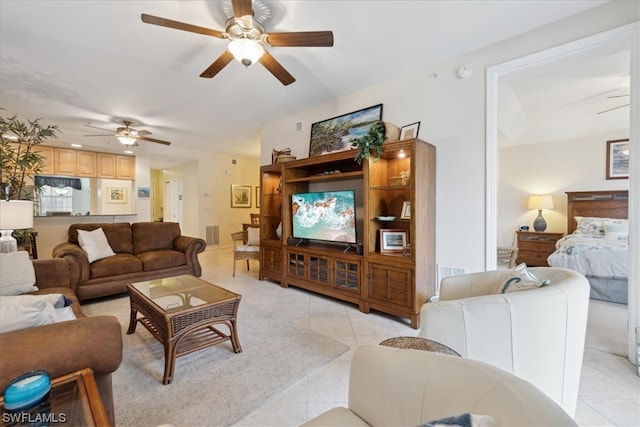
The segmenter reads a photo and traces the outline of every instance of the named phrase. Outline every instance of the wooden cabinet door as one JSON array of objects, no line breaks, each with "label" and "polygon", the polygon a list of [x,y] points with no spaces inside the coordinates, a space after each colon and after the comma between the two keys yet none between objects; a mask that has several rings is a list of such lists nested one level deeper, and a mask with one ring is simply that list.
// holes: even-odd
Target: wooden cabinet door
[{"label": "wooden cabinet door", "polygon": [[135,168],[134,157],[117,155],[116,158],[116,178],[120,179],[134,180]]},{"label": "wooden cabinet door", "polygon": [[56,148],[54,151],[54,173],[58,175],[68,175],[72,176],[76,175],[76,151],[71,149],[66,149]]},{"label": "wooden cabinet door", "polygon": [[88,151],[78,151],[76,154],[76,162],[77,160],[76,170],[77,176],[88,177],[97,177],[97,153]]},{"label": "wooden cabinet door", "polygon": [[51,175],[55,173],[54,164],[54,148],[46,146],[38,145],[34,150],[41,155],[43,159],[44,164],[40,172],[42,174],[47,174]]},{"label": "wooden cabinet door", "polygon": [[112,154],[102,153],[98,153],[97,164],[97,173],[98,177],[105,178],[116,178],[116,156]]},{"label": "wooden cabinet door", "polygon": [[368,293],[367,298],[404,307],[411,308],[413,295],[413,269],[373,263],[368,263],[367,271],[368,285]]}]

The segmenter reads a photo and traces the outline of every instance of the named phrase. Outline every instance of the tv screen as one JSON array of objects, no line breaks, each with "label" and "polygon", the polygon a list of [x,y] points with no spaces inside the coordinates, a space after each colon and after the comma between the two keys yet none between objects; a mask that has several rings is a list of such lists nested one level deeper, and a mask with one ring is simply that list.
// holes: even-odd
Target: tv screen
[{"label": "tv screen", "polygon": [[307,239],[354,244],[356,239],[355,192],[351,190],[341,190],[339,191],[328,191],[292,194],[292,219],[293,237],[299,239]]}]

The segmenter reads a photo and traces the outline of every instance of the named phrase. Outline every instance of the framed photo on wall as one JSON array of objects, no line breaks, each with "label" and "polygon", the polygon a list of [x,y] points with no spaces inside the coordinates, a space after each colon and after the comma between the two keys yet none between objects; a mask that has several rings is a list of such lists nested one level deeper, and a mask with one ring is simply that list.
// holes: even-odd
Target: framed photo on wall
[{"label": "framed photo on wall", "polygon": [[251,191],[252,187],[244,185],[231,185],[231,208],[251,208]]},{"label": "framed photo on wall", "polygon": [[606,163],[606,180],[617,179],[629,179],[629,139],[621,139],[619,140],[613,140],[607,141]]},{"label": "framed photo on wall", "polygon": [[380,229],[380,253],[403,253],[407,245],[407,231],[399,229]]},{"label": "framed photo on wall", "polygon": [[311,135],[309,153],[309,157],[340,151],[351,149],[351,139],[356,138],[368,133],[370,127],[376,122],[382,119],[382,104],[378,104],[373,106],[312,124],[311,129]]},{"label": "framed photo on wall", "polygon": [[107,187],[107,203],[116,203],[123,204],[127,203],[127,192],[126,188]]}]

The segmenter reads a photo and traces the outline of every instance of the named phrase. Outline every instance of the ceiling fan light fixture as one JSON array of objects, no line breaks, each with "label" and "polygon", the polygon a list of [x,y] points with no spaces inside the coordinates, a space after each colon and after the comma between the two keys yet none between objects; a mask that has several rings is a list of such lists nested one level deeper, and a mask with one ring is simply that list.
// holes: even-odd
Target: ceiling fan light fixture
[{"label": "ceiling fan light fixture", "polygon": [[132,137],[124,135],[117,137],[120,142],[124,145],[129,146],[133,145],[136,143],[136,139]]},{"label": "ceiling fan light fixture", "polygon": [[246,38],[241,38],[230,41],[228,49],[231,52],[235,59],[246,67],[250,66],[261,58],[265,51],[259,42]]}]

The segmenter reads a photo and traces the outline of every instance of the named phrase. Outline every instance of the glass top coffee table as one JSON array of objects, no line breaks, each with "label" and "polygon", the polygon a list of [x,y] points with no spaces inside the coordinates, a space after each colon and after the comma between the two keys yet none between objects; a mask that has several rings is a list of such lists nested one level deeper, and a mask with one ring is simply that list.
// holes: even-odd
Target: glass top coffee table
[{"label": "glass top coffee table", "polygon": [[[163,379],[163,384],[170,384],[173,378],[176,358],[183,355],[230,340],[235,353],[243,352],[237,335],[237,310],[242,296],[190,275],[174,277],[128,284],[131,308],[130,322],[127,334],[134,334],[138,321],[159,341],[163,344],[165,351],[165,365]],[[216,328],[220,325],[224,325],[230,330],[228,334]]]}]

